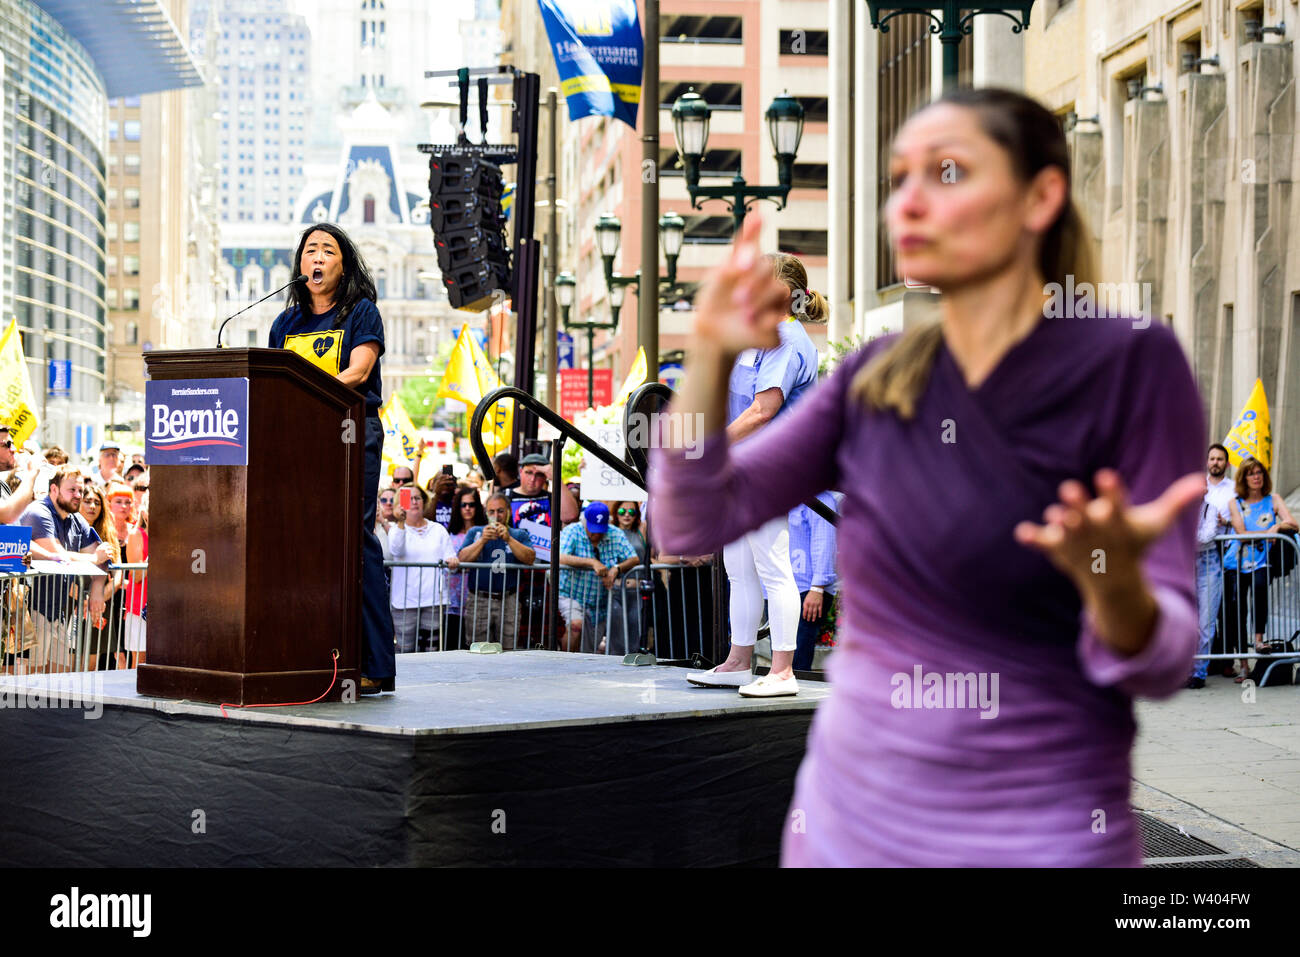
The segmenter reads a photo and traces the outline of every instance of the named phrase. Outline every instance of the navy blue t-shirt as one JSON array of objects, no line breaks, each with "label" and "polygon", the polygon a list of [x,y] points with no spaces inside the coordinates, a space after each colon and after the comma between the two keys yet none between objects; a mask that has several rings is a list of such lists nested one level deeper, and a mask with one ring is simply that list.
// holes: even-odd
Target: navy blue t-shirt
[{"label": "navy blue t-shirt", "polygon": [[[363,299],[355,304],[347,317],[340,319],[338,306],[322,314],[311,314],[304,320],[297,305],[284,310],[273,323],[269,336],[268,347],[289,349],[335,377],[350,364],[351,350],[366,342],[378,342],[380,357],[384,351],[384,335],[382,319],[374,301]],[[381,363],[377,358],[366,381],[356,389],[365,396],[367,415],[377,415],[382,402]]]},{"label": "navy blue t-shirt", "polygon": [[[101,541],[100,537],[79,513],[71,513],[65,518],[60,517],[49,495],[42,500],[32,502],[23,513],[18,523],[32,528],[32,539],[50,538],[57,541],[67,552],[78,552]],[[43,589],[38,588],[32,606],[50,621],[65,620],[71,612],[73,605],[68,599],[67,587],[47,587]]]}]

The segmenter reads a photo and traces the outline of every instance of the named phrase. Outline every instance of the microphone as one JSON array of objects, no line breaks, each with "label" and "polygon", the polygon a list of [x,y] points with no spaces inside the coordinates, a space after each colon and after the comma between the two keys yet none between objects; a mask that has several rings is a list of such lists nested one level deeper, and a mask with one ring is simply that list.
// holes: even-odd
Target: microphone
[{"label": "microphone", "polygon": [[305,274],[300,274],[291,281],[278,289],[273,291],[255,302],[226,318],[218,329],[217,348],[224,348],[221,339],[225,326],[234,318],[254,307],[277,295],[296,283],[309,281]]}]

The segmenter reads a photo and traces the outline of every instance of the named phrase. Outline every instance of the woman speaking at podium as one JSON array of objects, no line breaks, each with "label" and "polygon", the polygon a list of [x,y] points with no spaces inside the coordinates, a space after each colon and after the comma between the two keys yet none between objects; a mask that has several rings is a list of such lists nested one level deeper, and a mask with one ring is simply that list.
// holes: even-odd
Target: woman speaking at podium
[{"label": "woman speaking at podium", "polygon": [[350,238],[337,226],[325,222],[308,228],[301,237],[295,259],[302,280],[292,284],[287,308],[273,321],[268,346],[291,350],[365,396],[365,444],[362,495],[362,695],[394,690],[395,674],[394,630],[383,572],[383,552],[374,530],[383,433],[378,414],[382,402],[380,359],[385,347],[382,319],[376,305],[377,291],[368,269]]}]

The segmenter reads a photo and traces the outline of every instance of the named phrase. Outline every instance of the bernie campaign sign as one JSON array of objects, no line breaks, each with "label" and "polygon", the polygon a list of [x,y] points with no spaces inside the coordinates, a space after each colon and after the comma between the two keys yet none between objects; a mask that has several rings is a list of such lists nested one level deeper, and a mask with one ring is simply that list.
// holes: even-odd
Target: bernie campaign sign
[{"label": "bernie campaign sign", "polygon": [[22,559],[30,550],[32,531],[31,527],[24,525],[14,526],[0,525],[0,572],[21,573],[25,570]]},{"label": "bernie campaign sign", "polygon": [[247,465],[248,378],[225,378],[221,379],[151,380],[146,383],[146,455],[151,467],[155,465]]}]

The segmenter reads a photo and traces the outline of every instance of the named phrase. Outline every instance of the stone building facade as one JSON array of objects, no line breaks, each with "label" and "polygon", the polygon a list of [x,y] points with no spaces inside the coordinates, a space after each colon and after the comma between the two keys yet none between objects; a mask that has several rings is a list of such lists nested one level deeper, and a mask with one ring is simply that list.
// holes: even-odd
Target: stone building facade
[{"label": "stone building facade", "polygon": [[1124,5],[1098,0],[1072,0],[1039,9],[1024,41],[1025,89],[1059,113],[1072,143],[1076,195],[1093,231],[1102,279],[1139,286],[1154,318],[1172,324],[1196,370],[1211,439],[1223,439],[1258,377],[1264,386],[1272,414],[1274,487],[1284,495],[1300,485],[1300,454],[1295,411],[1300,401],[1300,251],[1291,241],[1300,210],[1292,190],[1297,166],[1294,38],[1300,15],[1292,2],[1168,3],[1146,0]]}]

